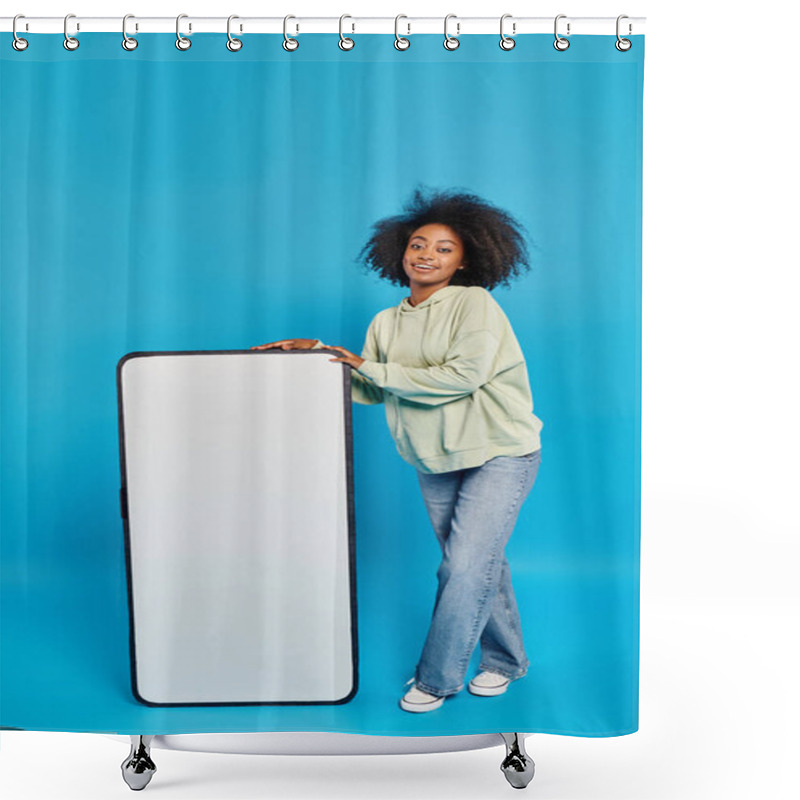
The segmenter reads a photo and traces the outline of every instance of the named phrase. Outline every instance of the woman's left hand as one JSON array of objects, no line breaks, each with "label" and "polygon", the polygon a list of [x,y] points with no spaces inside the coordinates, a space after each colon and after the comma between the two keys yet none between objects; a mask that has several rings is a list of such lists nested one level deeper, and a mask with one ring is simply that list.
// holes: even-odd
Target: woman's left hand
[{"label": "woman's left hand", "polygon": [[326,348],[336,350],[342,353],[342,357],[330,359],[331,362],[341,362],[349,364],[352,367],[357,369],[366,360],[339,346],[326,345]]}]

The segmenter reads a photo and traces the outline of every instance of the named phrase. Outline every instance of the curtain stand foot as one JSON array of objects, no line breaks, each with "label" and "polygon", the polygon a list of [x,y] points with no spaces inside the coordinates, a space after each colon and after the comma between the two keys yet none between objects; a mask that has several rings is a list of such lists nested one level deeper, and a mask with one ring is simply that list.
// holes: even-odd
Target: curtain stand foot
[{"label": "curtain stand foot", "polygon": [[506,745],[507,754],[500,767],[507,780],[512,787],[519,789],[526,788],[534,776],[535,764],[525,751],[523,735],[518,733],[500,733]]},{"label": "curtain stand foot", "polygon": [[127,759],[122,763],[121,767],[123,778],[131,789],[137,791],[144,789],[149,783],[157,768],[150,756],[150,744],[154,737],[150,735],[131,735],[131,750]]}]

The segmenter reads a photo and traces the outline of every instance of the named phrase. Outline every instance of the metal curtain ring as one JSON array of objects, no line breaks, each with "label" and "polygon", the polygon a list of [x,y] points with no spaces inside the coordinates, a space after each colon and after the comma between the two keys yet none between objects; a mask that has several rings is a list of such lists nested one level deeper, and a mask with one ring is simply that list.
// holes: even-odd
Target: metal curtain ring
[{"label": "metal curtain ring", "polygon": [[[343,35],[343,22],[346,17],[352,19],[351,15],[345,14],[340,17],[339,24],[339,48],[346,51],[353,49],[355,44],[354,40]],[[354,23],[352,26],[354,32]]]},{"label": "metal curtain ring", "polygon": [[[624,52],[628,51],[632,46],[631,40],[620,36],[620,21],[623,19],[629,19],[628,15],[621,15],[617,18],[616,25],[616,34],[617,40],[615,44],[616,47],[619,51]],[[630,22],[628,26],[629,30],[628,32],[630,36],[632,29]]]},{"label": "metal curtain ring", "polygon": [[[500,48],[506,51],[513,49],[516,43],[515,39],[509,37],[504,34],[504,20],[513,16],[510,14],[504,14],[500,20],[500,40],[499,44]],[[512,34],[516,34],[516,24],[512,22]]]},{"label": "metal curtain ring", "polygon": [[182,51],[190,49],[192,43],[190,39],[182,36],[180,32],[180,20],[183,18],[188,18],[188,14],[179,14],[176,20],[176,48]]},{"label": "metal curtain ring", "polygon": [[451,37],[448,32],[448,22],[450,18],[457,18],[457,14],[449,14],[445,17],[444,24],[444,32],[445,38],[443,44],[445,48],[450,51],[456,50],[459,46],[460,42],[457,37],[460,32],[460,22],[457,22],[456,37]]},{"label": "metal curtain ring", "polygon": [[18,36],[16,30],[17,20],[21,18],[25,18],[24,15],[19,14],[13,17],[12,28],[13,38],[12,45],[15,50],[22,51],[26,49],[29,44],[27,40]]},{"label": "metal curtain ring", "polygon": [[[407,15],[398,15],[395,19],[395,40],[394,45],[397,50],[402,51],[407,50],[411,45],[410,39],[399,36],[398,27],[400,18],[407,18]],[[410,35],[410,23],[406,23],[408,28],[407,35]]]},{"label": "metal curtain ring", "polygon": [[[560,14],[555,17],[554,28],[555,39],[554,46],[558,51],[564,51],[568,49],[570,45],[570,43],[568,39],[559,36],[558,29],[558,24],[560,19],[565,19],[568,17],[564,14]],[[570,35],[570,24],[568,21],[567,26],[567,35]]]},{"label": "metal curtain ring", "polygon": [[[63,44],[64,48],[70,51],[76,50],[79,46],[79,42],[77,38],[68,36],[68,22],[69,18],[75,18],[76,14],[69,14],[65,16],[64,25],[64,34],[65,38]],[[79,25],[76,29],[79,30]]]},{"label": "metal curtain ring", "polygon": [[291,52],[295,50],[299,47],[299,40],[288,36],[287,29],[287,23],[289,19],[297,19],[292,15],[288,15],[284,18],[283,33],[284,37],[283,48],[287,51]]},{"label": "metal curtain ring", "polygon": [[138,46],[138,40],[135,38],[127,36],[126,27],[127,20],[135,16],[131,14],[127,14],[123,17],[122,28],[123,39],[121,45],[126,51],[134,51]]},{"label": "metal curtain ring", "polygon": [[226,44],[227,49],[232,52],[237,52],[242,48],[243,44],[242,40],[232,36],[231,31],[231,20],[240,18],[236,15],[232,15],[228,17],[227,26],[227,36],[228,40]]}]

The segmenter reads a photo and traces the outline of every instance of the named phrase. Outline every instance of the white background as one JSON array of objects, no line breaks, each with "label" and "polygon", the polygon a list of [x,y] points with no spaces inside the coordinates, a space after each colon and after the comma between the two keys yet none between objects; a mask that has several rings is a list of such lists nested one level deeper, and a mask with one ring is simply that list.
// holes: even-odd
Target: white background
[{"label": "white background", "polygon": [[[538,771],[526,793],[541,800],[596,799],[797,798],[797,716],[800,709],[796,663],[800,598],[795,580],[798,551],[798,322],[798,210],[797,38],[800,28],[797,3],[596,2],[494,4],[487,0],[391,3],[384,0],[347,0],[346,4],[294,0],[289,5],[238,0],[234,6],[200,0],[185,4],[89,2],[71,5],[35,0],[1,12],[34,16],[173,16],[186,12],[198,16],[396,16],[500,16],[503,12],[521,16],[646,16],[644,153],[642,586],[640,732],[611,740],[535,735],[527,741]],[[159,770],[145,793],[162,798],[478,798],[509,797],[512,791],[499,771],[502,747],[482,751],[418,756],[291,757],[235,756],[153,751]],[[99,735],[3,731],[0,741],[0,792],[9,799],[129,797],[119,769],[128,747]],[[432,96],[425,103],[448,102]]]}]

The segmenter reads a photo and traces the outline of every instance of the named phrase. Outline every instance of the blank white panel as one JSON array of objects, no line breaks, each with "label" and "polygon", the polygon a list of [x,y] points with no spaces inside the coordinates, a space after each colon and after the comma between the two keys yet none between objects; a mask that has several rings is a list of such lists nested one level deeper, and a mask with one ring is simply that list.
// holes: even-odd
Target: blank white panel
[{"label": "blank white panel", "polygon": [[141,699],[152,704],[319,703],[345,701],[355,688],[349,477],[349,441],[343,369],[329,362],[330,354],[272,352],[135,354],[121,361],[120,383],[131,590],[135,689]]}]

